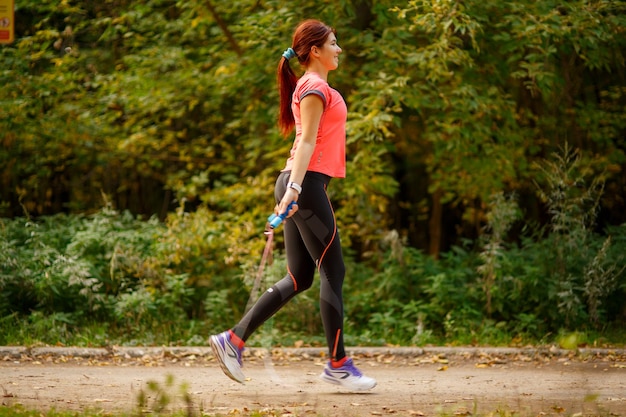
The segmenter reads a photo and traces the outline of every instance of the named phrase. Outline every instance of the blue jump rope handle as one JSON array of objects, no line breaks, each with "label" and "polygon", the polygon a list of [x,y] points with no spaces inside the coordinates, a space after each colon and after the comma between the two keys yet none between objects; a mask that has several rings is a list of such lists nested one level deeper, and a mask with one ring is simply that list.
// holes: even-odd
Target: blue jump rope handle
[{"label": "blue jump rope handle", "polygon": [[278,215],[274,213],[268,217],[268,221],[271,228],[273,229],[279,226],[282,222],[287,216],[288,213],[291,209],[295,203],[295,201],[292,201],[288,206],[285,212],[281,214],[278,214]]}]

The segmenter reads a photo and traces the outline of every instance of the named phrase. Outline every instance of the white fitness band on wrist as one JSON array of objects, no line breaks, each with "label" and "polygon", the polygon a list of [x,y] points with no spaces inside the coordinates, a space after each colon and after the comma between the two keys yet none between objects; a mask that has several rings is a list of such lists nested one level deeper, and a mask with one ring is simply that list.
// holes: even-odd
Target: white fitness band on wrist
[{"label": "white fitness band on wrist", "polygon": [[291,188],[297,191],[299,195],[302,191],[302,187],[298,184],[294,182],[289,182],[287,186],[289,188]]}]

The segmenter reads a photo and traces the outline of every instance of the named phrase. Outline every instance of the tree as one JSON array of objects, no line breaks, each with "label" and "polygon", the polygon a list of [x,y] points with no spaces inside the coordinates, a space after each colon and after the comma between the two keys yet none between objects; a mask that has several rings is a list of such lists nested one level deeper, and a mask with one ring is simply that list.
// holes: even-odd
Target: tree
[{"label": "tree", "polygon": [[603,225],[623,223],[624,153],[621,143],[626,125],[624,106],[624,6],[618,1],[577,1],[556,5],[551,1],[390,1],[343,1],[335,4],[234,1],[228,6],[203,0],[152,0],[145,2],[20,2],[16,43],[0,49],[5,67],[2,72],[2,188],[3,216],[91,211],[103,205],[103,194],[119,208],[162,218],[182,203],[190,210],[203,205],[216,213],[231,212],[255,216],[260,224],[272,205],[271,186],[291,144],[279,136],[275,123],[276,108],[275,67],[297,21],[313,15],[336,26],[344,53],[341,70],[331,75],[331,81],[349,101],[349,177],[332,188],[346,242],[365,259],[380,252],[379,239],[390,228],[398,229],[410,244],[436,255],[462,239],[479,236],[486,218],[490,196],[500,191],[521,193],[527,220],[544,221],[544,210],[534,190],[535,161],[567,142],[579,149],[589,167],[606,180],[607,193],[602,198]]}]

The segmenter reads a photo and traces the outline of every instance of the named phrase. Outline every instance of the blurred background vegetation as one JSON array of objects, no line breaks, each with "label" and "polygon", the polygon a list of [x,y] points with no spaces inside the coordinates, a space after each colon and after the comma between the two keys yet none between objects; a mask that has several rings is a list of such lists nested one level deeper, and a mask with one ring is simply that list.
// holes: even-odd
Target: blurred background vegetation
[{"label": "blurred background vegetation", "polygon": [[[204,344],[208,334],[233,325],[243,312],[263,249],[265,219],[273,208],[273,184],[292,142],[281,138],[275,124],[277,104],[275,68],[296,24],[304,18],[316,17],[335,27],[344,53],[330,81],[348,101],[348,177],[330,186],[346,251],[346,330],[349,344],[502,344],[551,343],[574,331],[580,344],[624,343],[626,331],[626,70],[626,5],[619,1],[362,0],[316,1],[105,0],[22,0],[16,3],[16,40],[0,48],[0,344]],[[315,289],[296,299],[261,331],[250,343],[323,343]],[[273,265],[265,271],[264,286],[280,278],[285,270],[279,235]]]}]

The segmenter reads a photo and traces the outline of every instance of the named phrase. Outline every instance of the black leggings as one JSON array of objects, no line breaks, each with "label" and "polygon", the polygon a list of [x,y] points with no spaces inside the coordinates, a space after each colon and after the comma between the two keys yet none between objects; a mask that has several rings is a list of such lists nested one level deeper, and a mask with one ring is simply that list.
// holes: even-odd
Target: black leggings
[{"label": "black leggings", "polygon": [[[298,200],[299,210],[283,223],[284,240],[287,259],[287,275],[261,295],[257,302],[232,330],[244,341],[261,325],[295,296],[311,287],[316,269],[320,271],[320,311],[330,354],[331,360],[339,360],[346,356],[343,339],[343,310],[342,287],[345,274],[345,267],[334,212],[326,191],[331,178],[319,173],[307,172],[302,185],[303,190]],[[275,190],[276,201],[280,201],[285,193],[290,172],[282,172],[276,181]]]}]

